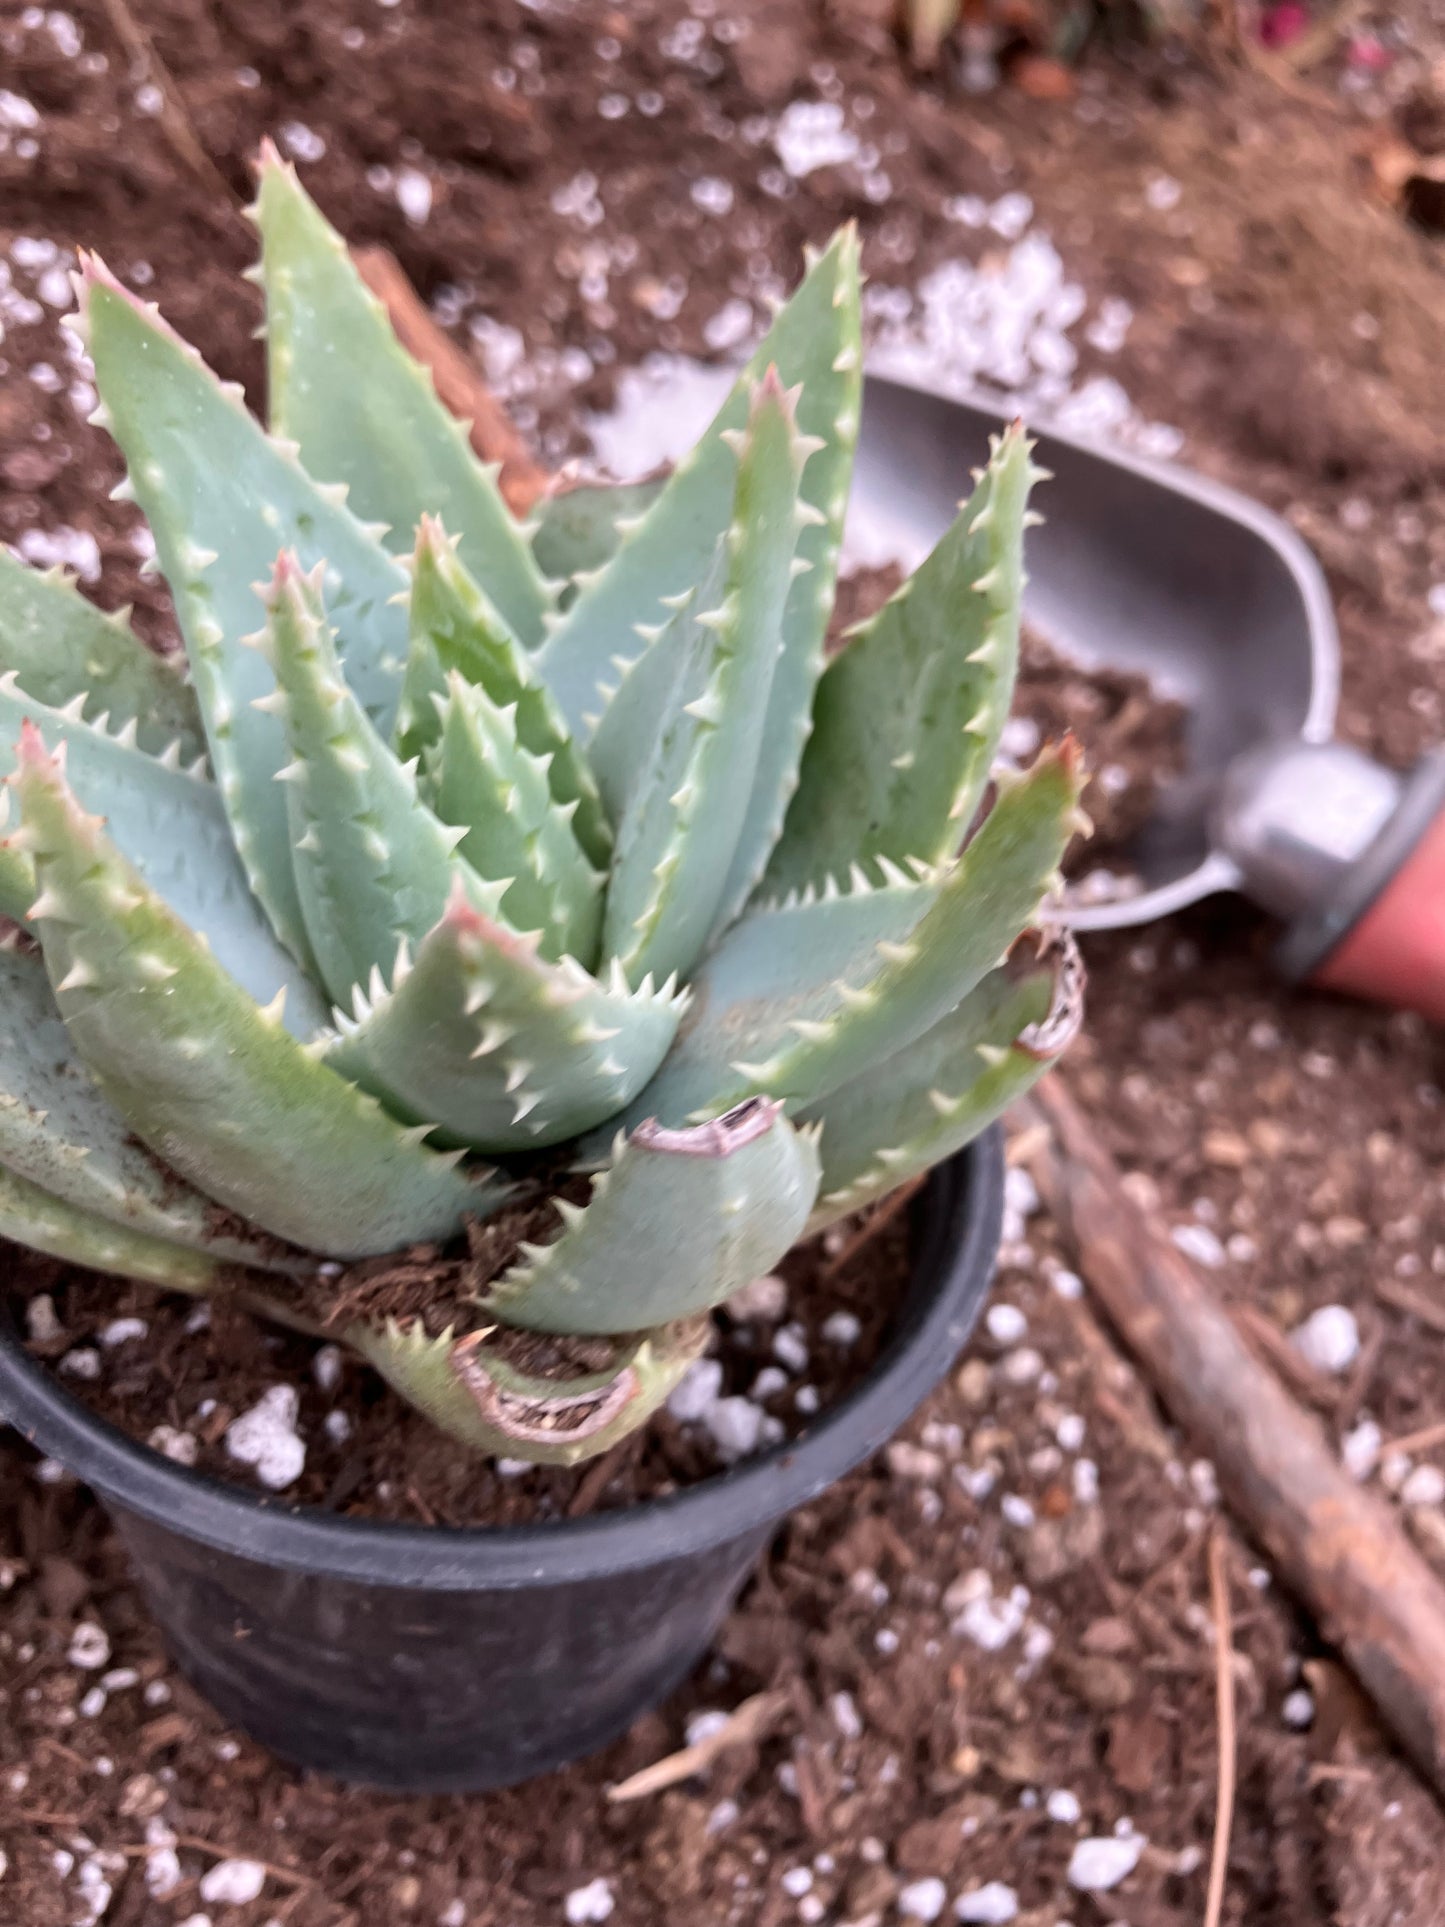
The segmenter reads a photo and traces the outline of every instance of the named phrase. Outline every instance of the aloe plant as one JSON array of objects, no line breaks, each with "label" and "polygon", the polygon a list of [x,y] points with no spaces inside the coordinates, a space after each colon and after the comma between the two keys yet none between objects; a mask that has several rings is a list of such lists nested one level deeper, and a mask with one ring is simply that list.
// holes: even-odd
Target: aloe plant
[{"label": "aloe plant", "polygon": [[[147,516],[186,647],[184,677],[58,576],[0,557],[0,756],[6,776],[0,907],[20,928],[0,962],[0,1231],[58,1257],[197,1293],[239,1287],[289,1318],[326,1322],[354,1262],[428,1243],[454,1257],[436,1301],[388,1318],[352,1315],[341,1332],[401,1393],[468,1446],[568,1464],[601,1450],[645,1419],[705,1344],[708,1310],[775,1263],[799,1237],[858,1209],[969,1140],[1063,1048],[1078,1013],[1071,951],[1030,929],[1079,814],[1073,749],[1047,749],[1027,774],[990,777],[1015,673],[1030,451],[1021,430],[1006,432],[935,554],[831,663],[824,657],[861,396],[858,243],[847,228],[818,254],[701,442],[662,486],[559,491],[518,522],[289,168],[265,152],[256,207],[270,377],[270,430],[92,256],[82,262],[77,319],[132,496]],[[476,1275],[464,1234],[515,1205],[546,1226],[499,1277]]]}]

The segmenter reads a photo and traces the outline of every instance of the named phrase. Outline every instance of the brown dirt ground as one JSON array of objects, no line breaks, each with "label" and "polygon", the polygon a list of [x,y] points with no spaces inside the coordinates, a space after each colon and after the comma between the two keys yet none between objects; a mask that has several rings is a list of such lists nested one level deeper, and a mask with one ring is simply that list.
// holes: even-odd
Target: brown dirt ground
[{"label": "brown dirt ground", "polygon": [[[1209,1483],[1080,1301],[1056,1289],[1052,1228],[1035,1216],[1009,1254],[1000,1297],[1028,1320],[1024,1339],[985,1336],[908,1435],[931,1458],[892,1453],[795,1518],[694,1683],[607,1755],[530,1792],[418,1803],[350,1793],[278,1769],[196,1703],[156,1645],[97,1509],[8,1446],[0,1495],[1,1918],[31,1927],[86,1918],[80,1878],[109,1885],[113,1927],[172,1927],[201,1908],[196,1882],[219,1854],[251,1855],[273,1868],[257,1902],[210,1909],[215,1927],[558,1924],[571,1892],[607,1881],[616,1924],[893,1920],[908,1884],[937,1877],[952,1899],[996,1879],[1014,1888],[1026,1927],[1171,1927],[1199,1921],[1214,1799],[1213,1663],[1203,1549],[1216,1517]],[[1442,636],[1423,595],[1442,576],[1439,249],[1369,200],[1352,158],[1362,119],[1330,93],[1162,52],[1090,71],[1072,107],[997,94],[960,103],[907,85],[864,0],[696,8],[691,29],[675,0],[625,7],[322,0],[303,12],[269,0],[153,0],[142,13],[206,147],[234,190],[260,134],[298,121],[326,143],[307,179],[356,240],[385,240],[442,310],[473,305],[524,330],[529,351],[585,349],[593,371],[540,401],[548,454],[567,452],[571,408],[606,403],[611,371],[658,345],[693,351],[727,291],[792,272],[800,243],[857,213],[871,269],[910,282],[962,241],[939,216],[945,195],[1022,189],[1092,294],[1122,294],[1138,313],[1116,371],[1143,412],[1186,429],[1189,457],[1282,508],[1330,568],[1347,645],[1343,733],[1401,763],[1440,730]],[[1091,944],[1093,1023],[1068,1075],[1154,1210],[1222,1241],[1219,1289],[1285,1328],[1329,1301],[1354,1310],[1365,1342],[1354,1372],[1315,1388],[1326,1421],[1341,1434],[1368,1412],[1391,1438],[1445,1414],[1439,1343],[1445,1246],[1439,1044],[1421,1025],[1275,986],[1260,921],[1222,902],[1154,930]],[[1230,1533],[1241,1711],[1240,1790],[1224,1919],[1235,1927],[1432,1927],[1442,1919],[1439,1811],[1378,1743],[1315,1640]],[[120,273],[143,280],[222,373],[258,381],[245,233],[216,188],[177,163],[144,72],[97,3],[67,16],[10,13],[0,25],[6,88],[36,104],[41,125],[0,152],[3,233],[100,246]],[[0,537],[79,526],[99,540],[104,601],[135,595],[158,638],[167,618],[155,583],[136,579],[130,512],[104,503],[115,460],[75,415],[54,320],[11,317],[0,353]],[[895,191],[876,207],[843,170],[819,170],[782,199],[763,188],[749,118],[830,88],[869,97]],[[678,1744],[686,1715],[779,1682],[788,1698],[776,1729],[694,1781],[634,1807],[608,1807],[603,1787]],[[1149,1840],[1131,1877],[1109,1895],[1081,1896],[1065,1878],[1074,1840],[1130,1823]],[[996,1652],[957,1631],[977,1571],[1022,1624]],[[434,175],[431,219],[414,229],[366,170],[424,161]],[[101,1623],[122,1674],[96,1703],[66,1651],[79,1621]],[[551,210],[551,194],[587,170],[600,182],[606,221],[591,232]],[[178,1835],[182,1885],[163,1898],[147,1888],[147,1824]],[[706,219],[685,189],[703,174],[734,184],[728,220]],[[1444,1565],[1440,1508],[1414,1505],[1410,1528]],[[1303,1668],[1316,1708],[1307,1733],[1282,1716]],[[662,104],[606,121],[596,107],[617,88]],[[630,240],[602,291],[588,242]],[[688,280],[672,320],[650,311],[681,262]],[[1145,188],[1161,173],[1183,189],[1167,210]],[[1079,1821],[1049,1817],[1048,1793],[1077,1798]]]}]

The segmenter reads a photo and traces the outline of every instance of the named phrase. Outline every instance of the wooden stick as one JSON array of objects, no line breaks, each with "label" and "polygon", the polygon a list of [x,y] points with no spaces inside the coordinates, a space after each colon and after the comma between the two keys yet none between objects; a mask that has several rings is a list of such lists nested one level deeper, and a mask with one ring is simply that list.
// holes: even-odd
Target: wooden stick
[{"label": "wooden stick", "polygon": [[1229,1850],[1236,1794],[1237,1748],[1233,1632],[1223,1529],[1217,1523],[1209,1541],[1208,1570],[1216,1639],[1216,1688],[1218,1743],[1217,1800],[1207,1899],[1203,1927],[1220,1927],[1227,1880]]},{"label": "wooden stick", "polygon": [[1440,1798],[1445,1801],[1445,1586],[1414,1547],[1386,1503],[1345,1474],[1318,1422],[1300,1407],[1248,1345],[1187,1258],[1153,1228],[1123,1188],[1117,1165],[1056,1076],[1037,1088],[1029,1102],[1030,1114],[1051,1126],[1051,1142],[1032,1165],[1041,1193],[1077,1253],[1079,1268],[1123,1342],[1139,1360],[1159,1399],[1215,1465],[1226,1500],[1350,1666],[1391,1732]]},{"label": "wooden stick", "polygon": [[1430,1449],[1445,1442],[1445,1421],[1437,1421],[1415,1431],[1382,1441],[1380,1448],[1380,1458],[1395,1454],[1412,1455],[1423,1450]]},{"label": "wooden stick", "polygon": [[502,463],[501,487],[508,504],[518,515],[527,513],[548,485],[549,477],[475,367],[430,314],[394,256],[385,247],[354,248],[352,257],[363,279],[386,308],[393,327],[403,346],[430,370],[440,399],[450,412],[469,423],[472,446],[484,461]]},{"label": "wooden stick", "polygon": [[788,1694],[775,1691],[757,1694],[743,1701],[720,1727],[702,1739],[648,1766],[607,1790],[607,1799],[612,1803],[625,1803],[654,1794],[704,1771],[729,1748],[762,1739],[788,1705]]}]

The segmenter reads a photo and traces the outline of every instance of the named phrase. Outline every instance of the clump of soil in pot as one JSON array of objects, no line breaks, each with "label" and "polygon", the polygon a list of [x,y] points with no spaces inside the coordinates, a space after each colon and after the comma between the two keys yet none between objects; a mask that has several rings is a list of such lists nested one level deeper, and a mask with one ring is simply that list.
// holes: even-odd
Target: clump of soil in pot
[{"label": "clump of soil in pot", "polygon": [[[47,1359],[89,1408],[124,1432],[218,1477],[251,1485],[252,1473],[227,1452],[228,1429],[278,1386],[297,1392],[295,1429],[305,1444],[305,1467],[280,1497],[347,1515],[450,1525],[506,1525],[618,1509],[690,1486],[754,1451],[801,1435],[867,1375],[878,1356],[910,1276],[909,1212],[884,1205],[877,1233],[860,1243],[852,1223],[789,1253],[776,1279],[760,1280],[713,1315],[714,1341],[673,1405],[601,1459],[575,1468],[540,1467],[468,1453],[391,1392],[372,1371],[341,1349],[258,1320],[225,1296],[203,1302],[96,1275],[17,1252],[13,1279],[44,1301],[31,1318],[32,1350]],[[446,1324],[447,1292],[435,1295],[438,1267],[452,1283],[485,1268],[432,1253],[360,1268],[342,1283],[345,1314],[411,1315],[428,1301],[428,1325]],[[506,1264],[516,1240],[537,1229],[527,1208],[473,1241],[490,1262],[487,1277]]]}]

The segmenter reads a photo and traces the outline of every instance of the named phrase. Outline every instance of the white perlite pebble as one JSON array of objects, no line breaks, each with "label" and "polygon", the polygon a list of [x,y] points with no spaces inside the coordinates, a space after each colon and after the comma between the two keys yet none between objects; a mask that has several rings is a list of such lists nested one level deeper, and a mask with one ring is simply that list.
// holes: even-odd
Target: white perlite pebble
[{"label": "white perlite pebble", "polygon": [[1188,1223],[1171,1228],[1170,1239],[1178,1249],[1196,1262],[1209,1269],[1219,1269],[1226,1261],[1225,1248],[1216,1234],[1206,1226],[1196,1223]]},{"label": "white perlite pebble", "polygon": [[573,1890],[566,1895],[564,1902],[564,1915],[570,1927],[588,1927],[592,1923],[604,1922],[612,1915],[615,1903],[610,1884],[605,1878],[599,1877],[586,1885]]},{"label": "white perlite pebble", "polygon": [[1412,1470],[1401,1486],[1399,1496],[1403,1504],[1412,1507],[1438,1507],[1445,1499],[1445,1474],[1433,1464],[1421,1464]]},{"label": "white perlite pebble", "polygon": [[199,1440],[192,1434],[164,1424],[153,1428],[147,1441],[150,1448],[178,1464],[194,1467],[199,1453]]},{"label": "white perlite pebble", "polygon": [[1005,1193],[1006,1209],[1026,1218],[1039,1212],[1041,1201],[1037,1187],[1030,1173],[1020,1166],[1012,1166],[1007,1169],[1005,1180]]},{"label": "white perlite pebble", "polygon": [[800,1898],[810,1892],[813,1885],[813,1874],[809,1868],[800,1866],[787,1869],[782,1875],[780,1883],[786,1893],[792,1898]]},{"label": "white perlite pebble", "polygon": [[92,1621],[82,1621],[75,1626],[69,1645],[67,1655],[70,1664],[82,1670],[99,1670],[110,1661],[112,1649],[109,1637],[101,1626]]},{"label": "white perlite pebble", "polygon": [[719,1457],[728,1462],[747,1456],[756,1450],[763,1437],[766,1414],[747,1398],[737,1395],[717,1400],[703,1415],[703,1424],[711,1437]]},{"label": "white perlite pebble", "polygon": [[62,1329],[57,1316],[52,1298],[46,1294],[39,1294],[28,1302],[26,1310],[27,1331],[31,1340],[37,1343],[48,1343],[59,1337]]},{"label": "white perlite pebble", "polygon": [[1081,1816],[1081,1806],[1076,1796],[1066,1789],[1055,1789],[1048,1796],[1044,1807],[1048,1817],[1059,1823],[1069,1825],[1077,1823]]},{"label": "white perlite pebble", "polygon": [[329,1395],[340,1385],[343,1363],[342,1355],[339,1346],[329,1344],[321,1347],[312,1359],[311,1370],[314,1382],[321,1391]]},{"label": "white perlite pebble", "polygon": [[667,1407],[670,1414],[681,1423],[694,1423],[703,1419],[718,1402],[723,1380],[723,1367],[717,1360],[705,1358],[696,1361],[688,1368],[668,1398]]},{"label": "white perlite pebble", "polygon": [[257,1898],[265,1884],[266,1868],[255,1860],[235,1858],[222,1860],[214,1864],[200,1880],[199,1889],[201,1898],[209,1904],[243,1905]]},{"label": "white perlite pebble", "polygon": [[1343,1373],[1355,1362],[1360,1350],[1359,1330],[1354,1314],[1345,1306],[1333,1304],[1317,1308],[1291,1335],[1292,1342],[1307,1364],[1320,1371],[1335,1375]]},{"label": "white perlite pebble", "polygon": [[144,1870],[145,1885],[152,1896],[158,1899],[168,1898],[178,1890],[184,1882],[178,1854],[173,1845],[156,1845],[147,1852]]},{"label": "white perlite pebble", "polygon": [[781,1328],[775,1335],[772,1348],[774,1357],[788,1371],[799,1374],[806,1370],[809,1362],[809,1354],[805,1331],[801,1325],[790,1324]]},{"label": "white perlite pebble", "polygon": [[798,100],[789,105],[780,116],[773,133],[773,145],[786,173],[796,180],[821,167],[841,165],[854,159],[859,151],[859,139],[845,127],[843,108],[834,102]]},{"label": "white perlite pebble", "polygon": [[1310,1726],[1314,1718],[1315,1708],[1313,1697],[1307,1689],[1299,1688],[1286,1695],[1281,1710],[1285,1724],[1295,1730],[1304,1730]]},{"label": "white perlite pebble", "polygon": [[722,352],[739,345],[751,335],[754,325],[754,311],[751,303],[734,296],[703,324],[703,335],[706,345],[715,351]]},{"label": "white perlite pebble", "polygon": [[1018,1914],[1018,1901],[1016,1891],[1005,1883],[994,1881],[961,1894],[954,1906],[957,1919],[964,1922],[998,1924],[1012,1922]]},{"label": "white perlite pebble", "polygon": [[106,1348],[114,1348],[145,1337],[148,1331],[147,1321],[133,1317],[123,1317],[112,1321],[99,1332],[99,1343]]},{"label": "white perlite pebble", "polygon": [[862,1736],[864,1727],[856,1702],[851,1694],[840,1690],[832,1695],[830,1705],[834,1721],[841,1735],[847,1739],[856,1739]]},{"label": "white perlite pebble", "polygon": [[1028,1332],[1028,1322],[1023,1312],[1013,1305],[1001,1301],[990,1306],[986,1318],[986,1327],[990,1336],[1001,1345],[1017,1345]]},{"label": "white perlite pebble", "polygon": [[1094,1836],[1078,1841],[1073,1850],[1067,1872],[1068,1884],[1083,1892],[1108,1892],[1121,1884],[1136,1867],[1147,1842],[1143,1835],[1127,1834],[1118,1836]]},{"label": "white perlite pebble", "polygon": [[830,1314],[821,1327],[822,1335],[826,1341],[842,1348],[851,1348],[861,1335],[861,1323],[857,1316],[850,1312],[841,1310]]},{"label": "white perlite pebble", "polygon": [[418,226],[425,224],[430,214],[433,198],[432,183],[426,174],[415,168],[404,166],[398,170],[395,178],[394,191],[397,203],[408,222]]},{"label": "white perlite pebble", "polygon": [[947,1897],[944,1882],[936,1877],[927,1877],[911,1883],[901,1889],[897,1897],[897,1910],[906,1917],[928,1923],[935,1921],[941,1914]]},{"label": "white perlite pebble", "polygon": [[1361,1482],[1369,1478],[1378,1464],[1382,1442],[1381,1428],[1373,1419],[1365,1418],[1360,1420],[1341,1442],[1341,1456],[1343,1465],[1352,1478]]},{"label": "white perlite pebble", "polygon": [[949,1626],[952,1633],[969,1639],[984,1651],[993,1652],[1001,1650],[1018,1634],[1024,1623],[1030,1602],[1030,1594],[1026,1588],[1016,1585],[1008,1595],[994,1595],[985,1587],[967,1601]]},{"label": "white perlite pebble", "polygon": [[299,1399],[295,1388],[285,1384],[269,1389],[257,1404],[230,1424],[225,1436],[226,1450],[235,1461],[252,1466],[260,1482],[272,1490],[281,1490],[293,1483],[304,1469],[307,1449],[295,1429],[299,1410]]}]

